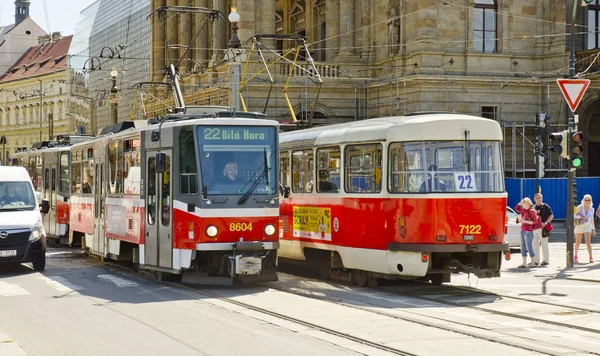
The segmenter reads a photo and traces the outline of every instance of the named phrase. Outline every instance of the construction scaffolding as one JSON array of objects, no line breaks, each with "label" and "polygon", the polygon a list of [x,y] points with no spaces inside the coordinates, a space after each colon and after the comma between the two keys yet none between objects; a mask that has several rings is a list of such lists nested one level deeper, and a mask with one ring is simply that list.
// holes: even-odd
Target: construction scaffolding
[{"label": "construction scaffolding", "polygon": [[[504,135],[503,147],[504,169],[506,177],[519,178],[535,178],[536,171],[535,160],[535,133],[536,127],[535,123],[519,122],[502,122],[503,135]],[[566,177],[568,170],[568,164],[560,155],[550,150],[552,145],[545,136],[542,140],[543,144],[542,152],[545,158],[545,178],[553,178]],[[551,131],[559,132],[568,128],[568,124],[556,124],[552,126]]]}]

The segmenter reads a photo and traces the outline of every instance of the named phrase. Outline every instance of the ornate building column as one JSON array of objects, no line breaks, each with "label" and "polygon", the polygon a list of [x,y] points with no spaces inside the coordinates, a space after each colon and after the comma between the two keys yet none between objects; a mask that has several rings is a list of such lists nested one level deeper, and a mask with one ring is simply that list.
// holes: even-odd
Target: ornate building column
[{"label": "ornate building column", "polygon": [[336,59],[336,60],[341,61],[352,59],[356,52],[354,48],[355,44],[354,40],[355,38],[355,28],[354,13],[355,7],[354,0],[340,0],[340,50]]},{"label": "ornate building column", "polygon": [[[223,50],[227,49],[227,40],[228,22],[225,20],[219,18],[218,20],[214,21],[213,26],[212,57],[212,61],[215,62],[218,60],[219,54],[223,52]],[[221,11],[227,17],[231,9],[227,9],[227,0],[213,0],[213,9]]]},{"label": "ornate building column", "polygon": [[[193,59],[196,65],[201,65],[201,69],[197,68],[200,70],[205,70],[208,66],[208,58],[209,60],[208,51],[209,43],[208,34],[208,30],[211,22],[210,21],[205,14],[194,14],[193,33],[194,35],[200,30],[200,31],[193,44],[194,50],[192,51],[193,55]],[[197,0],[197,7],[208,7],[208,0]],[[202,28],[203,23],[205,24]]]},{"label": "ornate building column", "polygon": [[[193,28],[192,23],[192,13],[180,13],[179,16],[179,27],[178,32],[179,36],[178,43],[184,47],[180,47],[178,53],[178,58],[183,57],[184,53],[186,53],[180,65],[182,71],[187,71],[193,67],[193,63],[189,60],[191,57],[192,49],[187,50],[186,48],[188,46],[194,46],[190,43],[192,36],[192,32]],[[194,5],[193,1],[187,0],[179,0],[179,6],[192,6]]]},{"label": "ornate building column", "polygon": [[[160,81],[162,77],[161,71],[165,65],[165,54],[166,52],[164,48],[165,42],[165,31],[166,27],[164,23],[164,19],[157,15],[151,16],[151,52],[152,56],[151,75],[152,81]],[[162,6],[165,6],[165,0],[154,0],[155,8]]]},{"label": "ornate building column", "polygon": [[[178,44],[178,40],[179,20],[178,15],[172,16],[168,13],[166,16],[167,35],[167,41],[166,56],[168,64],[175,64],[177,61],[179,52],[177,48],[171,48],[172,45]],[[167,6],[177,6],[177,0],[167,0]]]},{"label": "ornate building column", "polygon": [[[256,29],[258,34],[275,34],[276,30],[275,28],[276,18],[276,2],[273,0],[258,0],[257,3],[260,3],[260,8],[261,10],[259,14],[260,18],[259,24]],[[274,40],[264,40],[260,42],[266,47],[275,50],[275,44]],[[242,12],[242,21],[244,18]]]},{"label": "ornate building column", "polygon": [[340,0],[330,0],[326,2],[326,31],[328,39],[327,40],[327,47],[326,61],[333,61],[335,57],[339,53],[340,41],[339,35],[340,33],[340,27],[338,14],[340,13]]}]

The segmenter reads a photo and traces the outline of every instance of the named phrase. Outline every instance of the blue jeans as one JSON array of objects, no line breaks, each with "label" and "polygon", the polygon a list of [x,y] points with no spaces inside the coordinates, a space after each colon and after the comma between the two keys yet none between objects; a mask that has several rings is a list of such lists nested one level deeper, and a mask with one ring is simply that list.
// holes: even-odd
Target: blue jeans
[{"label": "blue jeans", "polygon": [[530,257],[535,257],[535,254],[533,250],[533,231],[521,231],[521,238],[520,245],[521,253],[523,257],[526,257],[528,252]]}]

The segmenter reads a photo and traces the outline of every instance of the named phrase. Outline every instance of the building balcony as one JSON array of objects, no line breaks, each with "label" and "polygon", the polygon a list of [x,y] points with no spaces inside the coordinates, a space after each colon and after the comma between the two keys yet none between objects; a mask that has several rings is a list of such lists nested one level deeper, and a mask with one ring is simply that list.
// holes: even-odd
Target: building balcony
[{"label": "building balcony", "polygon": [[592,49],[583,51],[575,52],[575,59],[576,60],[575,67],[575,72],[577,73],[581,72],[585,70],[589,67],[588,73],[600,72],[600,57],[598,54],[600,53],[600,49],[596,48],[597,49]]}]

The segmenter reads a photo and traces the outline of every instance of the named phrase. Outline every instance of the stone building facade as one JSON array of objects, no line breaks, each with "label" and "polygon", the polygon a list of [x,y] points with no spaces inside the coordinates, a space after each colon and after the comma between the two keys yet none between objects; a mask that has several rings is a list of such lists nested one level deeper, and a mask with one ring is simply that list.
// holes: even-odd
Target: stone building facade
[{"label": "stone building facade", "polygon": [[39,45],[30,48],[5,74],[0,77],[0,130],[7,141],[4,148],[5,156],[2,161],[9,163],[9,159],[16,151],[28,148],[35,142],[47,140],[55,135],[74,132],[76,124],[67,114],[67,96],[70,78],[67,69],[67,51],[71,43],[72,36],[62,37],[57,31],[52,36],[43,36],[39,38]]}]

